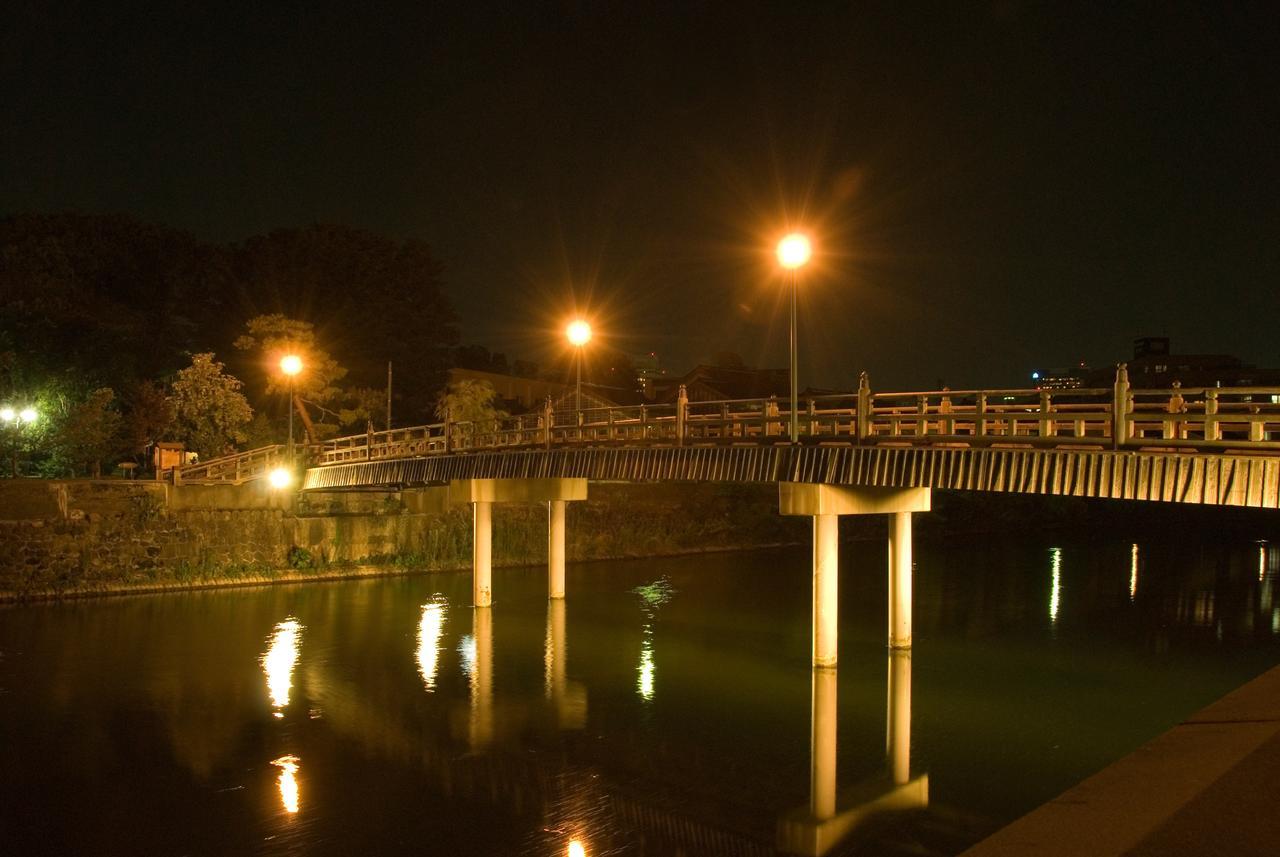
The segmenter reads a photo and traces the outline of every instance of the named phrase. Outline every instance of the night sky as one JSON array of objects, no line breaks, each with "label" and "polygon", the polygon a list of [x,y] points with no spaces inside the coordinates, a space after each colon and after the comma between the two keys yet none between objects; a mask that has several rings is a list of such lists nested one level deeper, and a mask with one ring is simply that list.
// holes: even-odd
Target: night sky
[{"label": "night sky", "polygon": [[1280,16],[1272,3],[1224,9],[1180,3],[678,3],[354,4],[38,3],[9,2],[0,32],[0,214],[36,211],[124,212],[221,241],[310,222],[342,223],[431,243],[461,317],[463,339],[525,358],[546,359],[573,304],[587,308],[610,343],[630,352],[656,352],[673,371],[731,350],[753,365],[786,366],[786,315],[771,246],[790,223],[812,228],[819,258],[802,281],[802,383],[849,387],[864,366],[878,389],[1019,384],[1033,367],[1124,360],[1136,335],[1171,335],[1177,351],[1234,353],[1259,365],[1280,365],[1275,326],[1280,316]]}]

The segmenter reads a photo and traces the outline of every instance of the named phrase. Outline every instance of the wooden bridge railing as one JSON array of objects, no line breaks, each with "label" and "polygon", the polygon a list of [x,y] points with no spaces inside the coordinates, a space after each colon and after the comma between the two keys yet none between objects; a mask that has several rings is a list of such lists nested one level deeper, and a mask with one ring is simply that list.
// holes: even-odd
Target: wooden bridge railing
[{"label": "wooden bridge railing", "polygon": [[[802,442],[895,445],[997,446],[1196,449],[1280,452],[1280,387],[1192,388],[1131,388],[1123,364],[1112,388],[969,390],[942,390],[896,393],[872,393],[864,377],[858,391],[805,398],[800,403],[798,426]],[[688,402],[683,393],[674,404],[585,408],[565,417],[550,410],[481,423],[451,422],[350,436],[327,441],[310,450],[312,464],[322,465],[467,451],[613,445],[680,445],[787,443],[790,417],[786,402],[774,398]]]},{"label": "wooden bridge railing", "polygon": [[220,483],[237,484],[264,477],[274,468],[284,463],[287,457],[287,447],[283,445],[274,445],[216,458],[207,461],[173,468],[173,484],[192,483],[215,484]]}]

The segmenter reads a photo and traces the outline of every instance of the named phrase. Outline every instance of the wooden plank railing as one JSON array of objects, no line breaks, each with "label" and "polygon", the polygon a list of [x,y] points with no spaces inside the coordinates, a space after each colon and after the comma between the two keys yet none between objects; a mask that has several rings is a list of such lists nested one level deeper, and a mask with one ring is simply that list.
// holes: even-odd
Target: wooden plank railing
[{"label": "wooden plank railing", "polygon": [[[801,443],[872,445],[1000,446],[1280,452],[1280,387],[1133,389],[1122,366],[1112,388],[956,390],[874,393],[865,385],[855,392],[808,397],[799,403],[798,422]],[[307,449],[312,466],[466,452],[608,446],[680,446],[788,443],[790,415],[786,401],[774,398],[690,402],[682,396],[676,403],[592,408],[558,413],[549,410],[483,422],[447,422],[335,438]],[[204,464],[219,474],[231,472],[229,459]],[[240,466],[242,473],[265,457],[256,450]]]},{"label": "wooden plank railing", "polygon": [[174,484],[192,483],[207,484],[239,484],[266,476],[272,469],[284,463],[287,457],[287,447],[283,445],[273,445],[174,468],[172,476]]}]

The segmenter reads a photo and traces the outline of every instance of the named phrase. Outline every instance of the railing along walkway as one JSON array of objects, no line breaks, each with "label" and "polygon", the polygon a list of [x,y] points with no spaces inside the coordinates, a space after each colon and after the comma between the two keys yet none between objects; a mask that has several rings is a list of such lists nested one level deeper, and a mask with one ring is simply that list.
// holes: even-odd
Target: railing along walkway
[{"label": "railing along walkway", "polygon": [[[797,416],[800,439],[805,443],[963,447],[1008,447],[1280,452],[1280,387],[1133,389],[1122,365],[1114,388],[972,390],[872,393],[865,379],[856,392],[811,397],[802,402]],[[775,398],[702,402],[688,402],[683,393],[675,404],[590,408],[566,414],[550,411],[496,419],[487,423],[449,422],[337,438],[312,447],[310,461],[315,466],[476,451],[587,446],[683,446],[787,443],[791,414]]]},{"label": "railing along walkway", "polygon": [[173,472],[174,485],[186,483],[238,485],[248,481],[264,477],[274,468],[283,464],[287,456],[287,447],[283,445],[273,445],[175,468]]}]

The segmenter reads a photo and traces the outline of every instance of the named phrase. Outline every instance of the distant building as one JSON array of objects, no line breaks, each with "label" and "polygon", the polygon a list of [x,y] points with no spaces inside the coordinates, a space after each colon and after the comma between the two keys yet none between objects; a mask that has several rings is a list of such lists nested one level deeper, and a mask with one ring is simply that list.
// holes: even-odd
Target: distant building
[{"label": "distant building", "polygon": [[[1280,369],[1265,369],[1246,363],[1238,357],[1222,354],[1179,354],[1172,351],[1168,337],[1139,337],[1134,340],[1133,357],[1127,364],[1130,384],[1137,388],[1168,388],[1176,380],[1184,387],[1240,386],[1280,386]],[[1088,386],[1108,386],[1114,382],[1114,367],[1092,371],[1088,377]]]},{"label": "distant building", "polygon": [[1077,367],[1055,368],[1042,368],[1032,371],[1030,377],[1035,388],[1049,390],[1081,388],[1090,372],[1087,366],[1082,362]]},{"label": "distant building", "polygon": [[740,366],[719,366],[700,364],[680,378],[666,377],[655,380],[653,400],[660,402],[673,402],[678,396],[679,387],[683,384],[686,388],[689,402],[766,398],[770,396],[785,397],[790,395],[789,372],[784,369],[757,369]]},{"label": "distant building", "polygon": [[541,406],[547,397],[559,397],[567,390],[572,393],[573,385],[539,378],[522,377],[489,371],[456,367],[449,370],[448,379],[450,384],[460,380],[484,381],[490,384],[510,411],[517,412],[529,411]]}]

